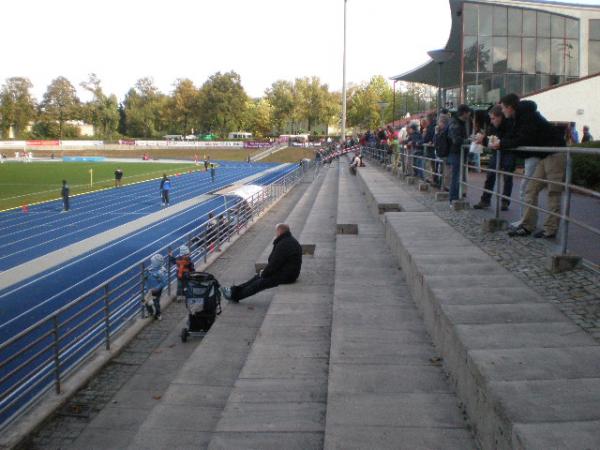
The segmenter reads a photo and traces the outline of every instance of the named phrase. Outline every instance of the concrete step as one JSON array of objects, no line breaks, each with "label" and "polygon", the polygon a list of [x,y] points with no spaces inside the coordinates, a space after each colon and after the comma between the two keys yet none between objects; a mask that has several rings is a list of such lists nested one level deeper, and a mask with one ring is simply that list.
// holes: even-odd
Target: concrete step
[{"label": "concrete step", "polygon": [[[309,187],[305,192],[284,222],[288,224],[293,235],[299,236],[306,221],[309,213],[315,200],[316,196],[319,191],[329,167],[325,168],[321,168],[315,175],[314,179]],[[261,270],[265,268],[268,262],[268,258],[272,250],[272,245],[268,245],[255,263],[255,267],[257,274]],[[312,172],[306,176],[308,177],[312,176]]]},{"label": "concrete step", "polygon": [[380,215],[386,212],[403,211],[412,212],[427,211],[427,209],[408,192],[386,173],[385,177],[383,170],[375,168],[372,162],[367,162],[367,167],[362,167],[357,170],[357,178],[367,202],[368,206],[374,214]]},{"label": "concrete step", "polygon": [[[333,283],[337,187],[337,165],[332,165],[323,181],[301,235],[316,247],[315,255],[305,256],[299,281],[291,285],[282,285],[274,289],[275,294],[245,363],[236,381],[209,445],[209,449],[322,449],[325,423],[331,326],[331,307],[333,295]],[[242,308],[253,302],[252,298],[232,306]]]},{"label": "concrete step", "polygon": [[338,234],[336,241],[334,294],[325,440],[325,449],[397,448],[424,449],[440,448],[451,449],[474,448],[473,440],[465,422],[455,394],[448,384],[442,369],[435,363],[437,354],[426,331],[421,317],[409,293],[407,284],[385,241],[383,225],[369,210],[360,189],[360,181],[342,169],[338,199],[338,222],[357,225],[358,235]]}]

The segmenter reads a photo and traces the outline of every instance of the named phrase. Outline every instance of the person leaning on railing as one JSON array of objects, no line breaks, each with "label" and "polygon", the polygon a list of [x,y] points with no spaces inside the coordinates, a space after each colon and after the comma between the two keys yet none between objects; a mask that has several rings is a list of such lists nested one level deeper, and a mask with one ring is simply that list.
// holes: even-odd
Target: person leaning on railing
[{"label": "person leaning on railing", "polygon": [[459,199],[460,166],[465,163],[468,153],[464,152],[463,161],[460,160],[462,146],[466,141],[468,136],[467,129],[467,125],[471,116],[471,110],[468,105],[462,104],[458,106],[455,118],[451,119],[448,132],[448,136],[451,143],[449,148],[448,163],[451,166],[452,176],[450,185],[449,200],[451,206],[453,201]]},{"label": "person leaning on railing", "polygon": [[[544,229],[534,234],[537,238],[554,238],[559,228],[559,218],[563,185],[555,183],[562,183],[565,171],[566,159],[564,153],[546,152],[528,152],[524,155],[526,158],[526,177],[530,170],[527,164],[527,158],[540,158],[531,176],[535,178],[550,181],[550,183],[530,179],[525,191],[525,205],[521,224],[507,233],[512,237],[518,237],[530,235],[534,232],[537,226],[537,210],[539,193],[548,185],[548,209],[554,214],[548,214],[544,225]],[[564,130],[552,125],[538,112],[536,103],[532,101],[523,101],[515,94],[509,94],[501,99],[500,103],[505,117],[513,119],[514,124],[510,132],[502,139],[494,143],[490,148],[513,149],[523,146],[554,147],[560,147],[565,145]]]},{"label": "person leaning on railing", "polygon": [[[501,105],[496,105],[490,109],[489,114],[491,124],[484,134],[479,134],[475,142],[488,147],[496,139],[502,141],[513,126],[512,119],[504,117]],[[487,172],[484,187],[485,191],[483,192],[479,203],[473,206],[474,209],[484,209],[489,207],[491,202],[492,193],[487,191],[493,191],[496,178],[496,162],[499,148],[495,148],[489,162],[489,167],[490,171]],[[516,157],[513,151],[503,150],[501,152],[500,170],[507,172],[514,173],[516,166]],[[509,208],[513,185],[513,177],[510,175],[503,175],[503,194],[501,210],[505,211]]]},{"label": "person leaning on railing", "polygon": [[449,122],[450,118],[447,114],[440,114],[437,121],[437,125],[435,131],[434,139],[435,153],[437,158],[442,160],[442,175],[443,179],[438,181],[442,189],[446,190],[449,185],[451,172],[447,166],[447,161],[449,153],[450,141],[448,135]]}]

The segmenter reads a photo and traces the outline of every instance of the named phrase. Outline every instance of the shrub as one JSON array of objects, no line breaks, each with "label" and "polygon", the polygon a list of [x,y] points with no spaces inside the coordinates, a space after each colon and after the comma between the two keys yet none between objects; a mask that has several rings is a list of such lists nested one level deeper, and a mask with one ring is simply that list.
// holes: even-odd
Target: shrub
[{"label": "shrub", "polygon": [[573,183],[577,185],[598,191],[600,190],[600,155],[594,154],[574,154],[572,158],[573,168]]}]

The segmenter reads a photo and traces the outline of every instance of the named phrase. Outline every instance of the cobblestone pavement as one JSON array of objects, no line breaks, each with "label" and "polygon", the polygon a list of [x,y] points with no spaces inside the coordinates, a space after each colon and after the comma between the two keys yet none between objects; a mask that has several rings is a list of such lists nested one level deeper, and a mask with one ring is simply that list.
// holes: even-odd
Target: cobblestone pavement
[{"label": "cobblestone pavement", "polygon": [[474,210],[455,211],[450,209],[447,201],[435,201],[433,194],[418,192],[407,187],[402,186],[413,194],[416,198],[492,257],[503,266],[525,282],[544,298],[558,306],[561,311],[600,343],[600,273],[584,266],[568,272],[553,274],[546,269],[547,258],[552,254],[553,246],[547,241],[530,237],[522,238],[511,238],[503,231],[494,233],[484,232],[481,226],[483,217]]},{"label": "cobblestone pavement", "polygon": [[[162,311],[163,320],[150,323],[126,346],[120,354],[109,363],[83,388],[72,397],[67,404],[76,410],[83,404],[80,417],[70,414],[72,409],[59,411],[49,418],[40,428],[18,447],[18,450],[59,450],[74,449],[73,444],[101,411],[118,403],[114,396],[139,372],[144,372],[144,364],[151,364],[152,354],[161,352],[161,346],[174,347],[168,344],[167,339],[172,339],[174,333],[178,334],[179,325],[187,316],[187,311],[183,303],[174,302]],[[275,225],[285,219],[308,185],[301,183],[275,206],[257,223],[244,234],[219,258],[210,265],[210,272],[216,275],[223,285],[227,285],[238,271],[232,262],[244,264],[244,270],[251,266],[264,249],[273,238]],[[174,374],[186,361],[185,356],[180,359],[169,359],[169,368]],[[186,343],[185,354],[190,355],[202,340],[195,337]],[[152,392],[152,399],[159,401],[166,388],[157,387]]]}]

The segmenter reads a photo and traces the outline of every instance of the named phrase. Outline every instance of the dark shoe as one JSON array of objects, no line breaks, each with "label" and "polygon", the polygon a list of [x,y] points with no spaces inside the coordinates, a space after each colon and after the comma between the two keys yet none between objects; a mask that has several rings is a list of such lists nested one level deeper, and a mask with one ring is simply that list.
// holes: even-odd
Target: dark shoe
[{"label": "dark shoe", "polygon": [[221,290],[223,297],[230,302],[238,303],[240,301],[232,299],[232,290],[231,288],[223,287]]},{"label": "dark shoe", "polygon": [[536,238],[552,239],[556,237],[556,233],[550,234],[543,230],[542,230],[533,234],[533,237]]},{"label": "dark shoe", "polygon": [[521,226],[518,227],[509,231],[507,233],[509,237],[522,237],[529,236],[532,232],[528,230],[527,229]]},{"label": "dark shoe", "polygon": [[478,210],[482,209],[486,209],[490,207],[490,205],[491,204],[480,201],[480,202],[474,205],[473,204],[473,209],[477,209]]}]

